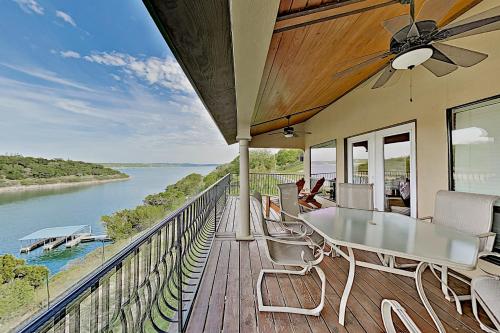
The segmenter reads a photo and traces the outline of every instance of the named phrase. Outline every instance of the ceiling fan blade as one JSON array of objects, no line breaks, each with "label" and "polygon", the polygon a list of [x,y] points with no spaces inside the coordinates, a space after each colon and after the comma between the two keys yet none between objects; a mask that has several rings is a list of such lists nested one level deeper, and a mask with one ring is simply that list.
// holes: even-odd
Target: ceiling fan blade
[{"label": "ceiling fan blade", "polygon": [[450,45],[441,43],[434,43],[432,46],[448,57],[450,59],[456,64],[463,67],[470,67],[477,64],[482,61],[486,59],[489,55],[482,53]]},{"label": "ceiling fan blade", "polygon": [[423,66],[430,71],[437,77],[441,77],[445,75],[449,74],[457,69],[458,67],[457,65],[446,62],[441,61],[434,58],[429,58],[426,62],[422,63]]},{"label": "ceiling fan blade", "polygon": [[293,133],[307,134],[312,134],[312,132],[304,131],[296,131]]},{"label": "ceiling fan blade", "polygon": [[358,62],[357,64],[353,66],[339,72],[333,75],[333,79],[337,79],[342,77],[350,73],[351,73],[355,72],[367,65],[374,62],[375,61],[380,60],[387,57],[391,55],[392,53],[388,51],[383,51],[375,53],[366,56],[354,59],[352,60]]},{"label": "ceiling fan blade", "polygon": [[273,133],[268,133],[268,135],[282,135],[285,133],[281,132],[277,132]]},{"label": "ceiling fan blade", "polygon": [[410,16],[411,15],[406,14],[404,15],[399,16],[383,21],[382,25],[386,31],[387,30],[397,42],[401,42],[405,40],[403,35],[395,35],[404,28],[412,24],[413,22]]},{"label": "ceiling fan blade", "polygon": [[498,30],[500,30],[500,6],[497,6],[481,13],[455,23],[450,24],[446,26],[437,34],[436,39],[445,41],[483,33]]},{"label": "ceiling fan blade", "polygon": [[438,49],[434,47],[432,47],[433,51],[431,58],[439,61],[448,63],[454,65],[456,64],[447,56]]},{"label": "ceiling fan blade", "polygon": [[389,64],[389,65],[385,67],[382,74],[372,87],[372,89],[376,89],[381,87],[385,85],[393,75],[396,71],[397,70],[393,68],[391,64]]},{"label": "ceiling fan blade", "polygon": [[438,23],[441,21],[450,10],[456,1],[457,0],[426,0],[423,4],[418,13],[416,17],[418,21],[432,20]]}]

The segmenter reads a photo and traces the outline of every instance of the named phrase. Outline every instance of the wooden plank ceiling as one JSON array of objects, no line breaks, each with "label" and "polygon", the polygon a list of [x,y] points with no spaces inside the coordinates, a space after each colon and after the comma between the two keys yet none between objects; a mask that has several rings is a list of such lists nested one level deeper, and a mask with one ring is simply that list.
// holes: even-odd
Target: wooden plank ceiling
[{"label": "wooden plank ceiling", "polygon": [[[251,130],[253,136],[278,129],[286,126],[285,115],[292,115],[291,124],[303,122],[322,110],[375,74],[387,64],[387,59],[370,63],[358,70],[334,79],[334,75],[363,61],[363,57],[380,52],[388,51],[391,34],[382,27],[382,22],[394,17],[409,13],[409,7],[396,0],[281,0],[279,11],[262,78]],[[482,0],[456,0],[450,11],[440,19],[439,26],[443,26]],[[414,0],[417,14],[425,0]],[[432,2],[438,7],[441,0],[427,0]]]}]

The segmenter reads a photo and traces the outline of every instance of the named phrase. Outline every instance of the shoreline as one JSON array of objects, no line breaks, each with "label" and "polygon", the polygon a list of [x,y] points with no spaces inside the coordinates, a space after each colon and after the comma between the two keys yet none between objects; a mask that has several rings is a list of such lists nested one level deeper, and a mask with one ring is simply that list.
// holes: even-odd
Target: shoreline
[{"label": "shoreline", "polygon": [[130,176],[125,178],[118,178],[87,180],[75,182],[65,182],[46,184],[21,185],[12,186],[0,187],[0,194],[7,193],[13,193],[29,191],[33,191],[51,189],[58,189],[76,186],[87,185],[94,185],[111,182],[118,181],[123,181],[128,180],[131,178]]}]

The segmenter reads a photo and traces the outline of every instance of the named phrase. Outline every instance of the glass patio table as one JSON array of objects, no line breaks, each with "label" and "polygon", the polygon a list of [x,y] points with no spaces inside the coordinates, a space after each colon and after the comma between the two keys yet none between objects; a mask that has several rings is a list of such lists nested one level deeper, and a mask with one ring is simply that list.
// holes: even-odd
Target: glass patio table
[{"label": "glass patio table", "polygon": [[[344,325],[347,302],[354,279],[356,265],[414,278],[417,290],[423,304],[440,332],[446,332],[427,298],[422,283],[422,273],[431,265],[437,265],[466,270],[472,270],[476,267],[479,244],[478,238],[451,228],[427,222],[396,213],[372,211],[334,207],[300,213],[299,218],[320,235],[342,256],[350,262],[347,282],[341,299],[339,315],[339,324]],[[392,259],[380,265],[356,260],[352,249],[357,249],[377,253],[383,262],[386,257]],[[415,271],[400,268],[395,263],[395,257],[415,260],[419,262]],[[347,254],[338,247],[343,246],[347,248]],[[457,303],[457,310],[461,312],[460,305]]]}]

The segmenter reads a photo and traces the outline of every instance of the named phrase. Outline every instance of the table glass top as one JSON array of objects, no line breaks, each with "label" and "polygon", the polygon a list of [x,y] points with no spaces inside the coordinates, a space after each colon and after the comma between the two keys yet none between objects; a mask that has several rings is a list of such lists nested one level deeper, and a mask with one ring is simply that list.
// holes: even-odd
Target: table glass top
[{"label": "table glass top", "polygon": [[473,269],[476,264],[479,242],[478,238],[451,228],[423,221],[403,215],[394,213],[361,210],[335,207],[331,207],[300,214],[300,218],[329,241],[335,244],[375,252],[394,255],[400,257],[465,269]]}]

